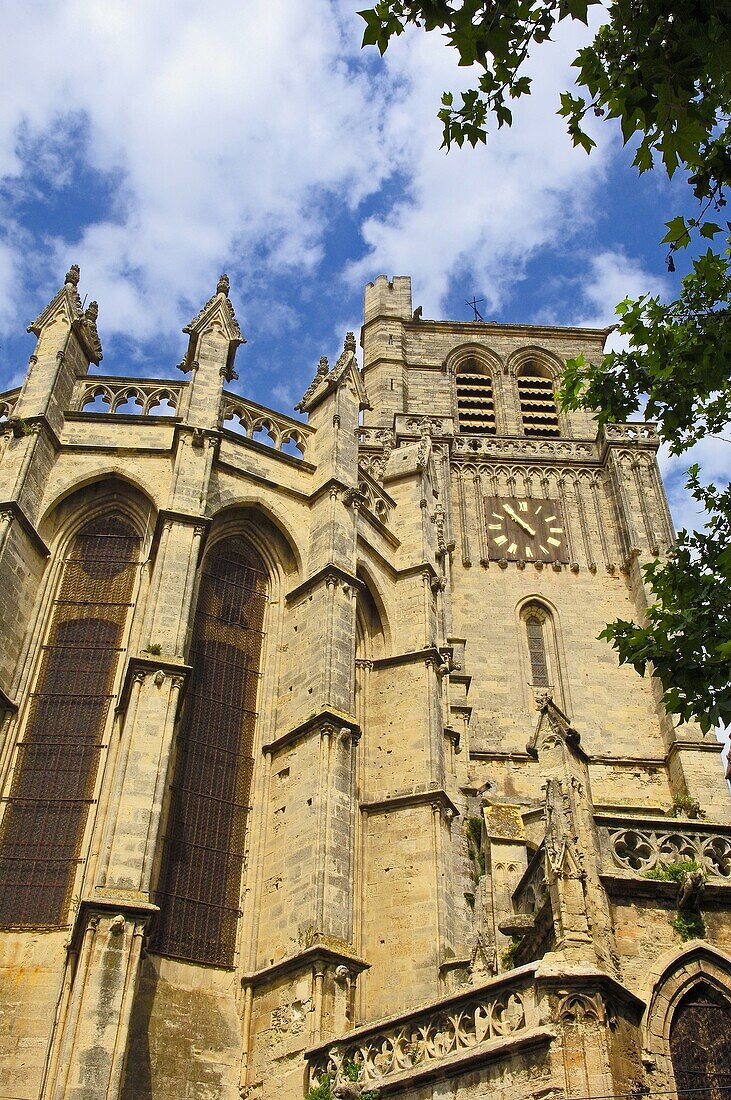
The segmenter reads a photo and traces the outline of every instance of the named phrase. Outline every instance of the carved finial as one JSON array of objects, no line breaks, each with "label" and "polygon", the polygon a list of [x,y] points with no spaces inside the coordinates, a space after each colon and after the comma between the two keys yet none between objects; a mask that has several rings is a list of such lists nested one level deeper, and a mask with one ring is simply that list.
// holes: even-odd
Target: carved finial
[{"label": "carved finial", "polygon": [[316,375],[319,380],[329,373],[329,362],[326,356],[320,357]]},{"label": "carved finial", "polygon": [[99,307],[97,301],[91,301],[88,306],[84,314],[85,320],[95,323],[98,319]]},{"label": "carved finial", "polygon": [[228,275],[224,273],[220,276],[217,284],[216,293],[219,294],[223,294],[228,298],[230,287],[230,281]]},{"label": "carved finial", "polygon": [[75,287],[78,287],[80,276],[80,269],[78,264],[72,264],[65,277],[65,284],[69,284]]},{"label": "carved finial", "polygon": [[354,333],[351,331],[347,332],[344,344],[344,351],[351,352],[355,355],[356,347]]}]

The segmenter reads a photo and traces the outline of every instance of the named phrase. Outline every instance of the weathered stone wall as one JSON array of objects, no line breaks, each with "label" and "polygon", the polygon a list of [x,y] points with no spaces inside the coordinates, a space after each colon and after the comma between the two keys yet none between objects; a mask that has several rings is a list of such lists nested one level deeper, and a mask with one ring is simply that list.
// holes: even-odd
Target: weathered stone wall
[{"label": "weathered stone wall", "polygon": [[241,1024],[235,995],[236,977],[234,973],[152,956],[144,962],[130,1025],[126,1071],[121,1097],[125,1100],[151,1100],[158,1097],[189,1097],[193,1100],[238,1100],[242,1051]]}]

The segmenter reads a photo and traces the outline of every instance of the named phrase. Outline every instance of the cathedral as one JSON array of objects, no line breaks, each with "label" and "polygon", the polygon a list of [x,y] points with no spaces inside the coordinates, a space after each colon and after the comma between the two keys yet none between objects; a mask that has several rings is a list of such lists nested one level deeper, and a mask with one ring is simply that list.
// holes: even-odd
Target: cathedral
[{"label": "cathedral", "polygon": [[412,305],[410,278],[380,276],[366,286],[360,360],[353,332],[332,364],[322,357],[294,417],[265,408],[228,388],[247,361],[226,278],[185,329],[187,348],[173,380],[102,374],[96,303],[82,307],[77,266],[28,330],[36,339],[23,384],[0,398],[0,1100],[388,1100],[587,1100],[655,1096],[722,1100],[731,1086],[731,805],[717,740],[667,717],[658,684],[620,665],[599,631],[616,617],[641,621],[647,600],[641,565],[672,546],[674,534],[656,460],[658,438],[650,422],[597,426],[588,414],[562,412],[554,393],[566,358],[601,356],[607,330],[425,319]]}]

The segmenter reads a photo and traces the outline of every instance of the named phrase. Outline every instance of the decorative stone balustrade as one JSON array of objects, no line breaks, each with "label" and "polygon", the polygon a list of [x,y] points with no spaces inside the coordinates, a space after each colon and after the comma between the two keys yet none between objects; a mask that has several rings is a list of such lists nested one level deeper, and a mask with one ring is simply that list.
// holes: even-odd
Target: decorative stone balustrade
[{"label": "decorative stone balustrade", "polygon": [[376,1087],[399,1075],[412,1073],[517,1034],[531,1026],[534,1013],[533,968],[526,967],[508,977],[495,979],[487,985],[471,989],[416,1012],[361,1029],[334,1043],[308,1052],[311,1083],[315,1087],[327,1077],[339,1079],[344,1076],[344,1066],[354,1064],[359,1068],[359,1083],[366,1088]]},{"label": "decorative stone balustrade", "polygon": [[607,424],[602,428],[604,439],[609,442],[626,442],[634,444],[641,443],[659,444],[659,439],[656,422],[638,422],[637,423]]},{"label": "decorative stone balustrade", "polygon": [[392,433],[389,429],[377,428],[370,428],[359,426],[356,431],[359,448],[382,451],[388,441],[392,441]]},{"label": "decorative stone balustrade", "polygon": [[0,422],[6,421],[11,419],[20,393],[20,388],[0,394]]},{"label": "decorative stone balustrade", "polygon": [[305,424],[228,392],[224,392],[221,417],[222,427],[297,458],[304,458],[312,429]]},{"label": "decorative stone balustrade", "polygon": [[[390,514],[395,505],[393,500],[381,487],[374,478],[361,467],[357,492],[358,498],[357,502],[360,507],[364,508],[384,524],[388,525]],[[352,502],[355,503],[355,494],[352,494]]]},{"label": "decorative stone balustrade", "polygon": [[406,414],[397,414],[395,417],[394,428],[396,439],[417,439],[426,434],[439,439],[451,438],[455,434],[453,417],[449,416],[418,416]]},{"label": "decorative stone balustrade", "polygon": [[683,819],[676,824],[674,819],[659,821],[603,819],[597,818],[602,846],[604,871],[611,873],[620,870],[640,875],[663,864],[687,860],[696,861],[710,876],[731,882],[731,826],[716,825]]},{"label": "decorative stone balustrade", "polygon": [[174,383],[167,380],[88,376],[77,386],[73,408],[77,411],[91,413],[106,413],[145,416],[178,416],[181,396],[187,383]]},{"label": "decorative stone balustrade", "polygon": [[598,458],[596,445],[592,441],[537,439],[520,437],[510,438],[501,438],[478,435],[459,435],[454,437],[454,458],[473,458],[476,454],[499,458],[548,458],[584,460]]}]

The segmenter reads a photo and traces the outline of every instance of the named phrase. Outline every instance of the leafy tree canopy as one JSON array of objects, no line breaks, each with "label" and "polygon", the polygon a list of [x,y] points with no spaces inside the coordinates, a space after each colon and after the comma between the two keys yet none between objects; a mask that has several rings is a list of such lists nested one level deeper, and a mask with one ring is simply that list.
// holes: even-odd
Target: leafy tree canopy
[{"label": "leafy tree canopy", "polygon": [[[731,420],[731,279],[728,250],[712,246],[727,237],[731,223],[719,224],[731,175],[731,0],[615,0],[603,10],[604,21],[592,43],[580,49],[574,62],[576,88],[562,93],[558,107],[574,144],[590,152],[595,143],[584,125],[588,116],[617,120],[625,143],[632,144],[637,171],[660,170],[670,178],[680,169],[698,206],[694,217],[674,216],[666,224],[667,265],[673,272],[678,251],[692,247],[694,258],[677,299],[666,304],[651,296],[619,303],[619,328],[629,350],[607,353],[597,365],[580,358],[568,362],[559,396],[566,409],[586,408],[596,413],[600,423],[625,419],[641,410],[657,422],[659,436],[678,455],[708,435],[722,435]],[[718,723],[731,724],[731,613],[731,490],[701,484],[698,467],[691,467],[688,487],[709,518],[704,532],[683,532],[665,560],[650,562],[643,570],[654,600],[642,625],[620,621],[608,625],[603,635],[642,675],[649,667],[662,681],[666,708],[682,721],[697,719],[705,732]],[[376,45],[381,53],[410,26],[441,32],[462,66],[473,66],[477,80],[457,98],[446,91],[438,113],[443,125],[443,146],[484,143],[491,120],[499,127],[512,124],[512,102],[531,92],[531,78],[525,71],[527,59],[564,19],[588,22],[589,8],[600,0],[379,0],[373,8],[359,12],[366,24],[362,45]]]}]

